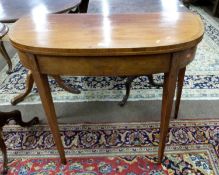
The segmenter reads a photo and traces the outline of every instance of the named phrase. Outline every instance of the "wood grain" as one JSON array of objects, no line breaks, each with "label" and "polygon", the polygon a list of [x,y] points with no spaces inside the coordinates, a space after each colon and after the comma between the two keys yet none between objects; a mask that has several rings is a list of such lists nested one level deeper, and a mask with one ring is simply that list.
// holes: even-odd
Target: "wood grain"
[{"label": "wood grain", "polygon": [[166,53],[189,48],[194,46],[201,40],[204,29],[200,17],[188,12],[176,12],[175,14],[161,13],[129,14],[116,14],[105,17],[101,15],[82,14],[72,15],[61,14],[59,15],[46,15],[44,18],[36,19],[32,16],[25,17],[16,22],[9,35],[11,41],[17,49],[28,52],[37,54],[83,56],[101,56],[105,55],[109,56],[114,55],[141,55],[157,53]]}]

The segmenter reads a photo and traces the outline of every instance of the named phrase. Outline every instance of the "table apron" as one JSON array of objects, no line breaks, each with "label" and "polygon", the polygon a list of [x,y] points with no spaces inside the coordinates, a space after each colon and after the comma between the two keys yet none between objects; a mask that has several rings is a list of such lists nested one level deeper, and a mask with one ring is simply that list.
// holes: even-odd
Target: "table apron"
[{"label": "table apron", "polygon": [[[173,54],[180,54],[180,61],[179,68],[183,68],[193,60],[195,53],[196,48],[192,48],[186,50],[174,53],[161,54],[130,56],[106,56],[102,57],[98,56],[99,57],[89,56],[59,56],[39,55],[35,55],[35,58],[37,61],[39,69],[41,74],[60,75],[88,76],[123,76],[140,75],[144,75],[156,73],[162,73],[169,72],[171,59]],[[27,69],[33,70],[31,59],[28,58],[33,55],[31,55],[23,52],[19,52],[19,56],[22,63]]]}]

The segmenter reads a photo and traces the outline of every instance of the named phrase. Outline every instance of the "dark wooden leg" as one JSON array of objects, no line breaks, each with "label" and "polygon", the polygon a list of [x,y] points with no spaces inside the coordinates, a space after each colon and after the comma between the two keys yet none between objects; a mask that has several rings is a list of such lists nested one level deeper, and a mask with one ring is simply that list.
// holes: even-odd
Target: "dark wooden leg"
[{"label": "dark wooden leg", "polygon": [[[126,90],[126,95],[124,96],[122,101],[120,102],[119,103],[120,106],[122,107],[126,104],[130,94],[131,85],[135,78],[137,78],[137,76],[130,76],[129,78],[128,76],[125,84]],[[163,83],[158,83],[154,82],[153,78],[153,74],[151,75],[145,75],[148,77],[149,81],[150,84],[157,87],[162,87],[163,85]]]},{"label": "dark wooden leg", "polygon": [[216,16],[219,14],[219,0],[215,0],[213,10],[213,15]]},{"label": "dark wooden leg", "polygon": [[81,0],[81,2],[79,6],[79,13],[87,13],[88,8],[89,0]]},{"label": "dark wooden leg", "polygon": [[0,146],[3,156],[3,167],[2,174],[5,175],[7,174],[8,168],[7,166],[8,162],[7,153],[6,146],[3,139],[2,128],[1,126],[0,131]]},{"label": "dark wooden leg", "polygon": [[153,78],[153,74],[149,75],[147,75],[148,79],[149,79],[149,83],[154,86],[157,87],[162,87],[163,85],[163,83],[156,83]]},{"label": "dark wooden leg", "polygon": [[26,82],[26,88],[24,93],[20,94],[12,99],[11,102],[12,105],[15,105],[20,102],[24,100],[25,97],[26,99],[27,94],[28,96],[31,91],[33,87],[34,81],[33,76],[31,71],[29,71],[27,75]]},{"label": "dark wooden leg", "polygon": [[131,84],[136,77],[137,76],[129,76],[131,77],[127,77],[127,79],[125,83],[126,91],[126,95],[124,96],[122,101],[120,102],[119,103],[119,104],[122,108],[126,103],[129,97],[131,86]]},{"label": "dark wooden leg", "polygon": [[23,127],[29,127],[35,124],[38,124],[39,122],[39,121],[38,117],[34,117],[31,121],[27,122],[23,122],[22,119],[21,112],[17,110],[13,110],[15,111],[7,112],[0,112],[0,146],[3,156],[3,169],[2,174],[7,174],[8,167],[7,166],[8,161],[7,156],[6,146],[3,139],[2,128],[4,125],[8,124],[10,120],[15,120],[16,124],[18,124]]},{"label": "dark wooden leg", "polygon": [[10,58],[5,48],[3,41],[1,39],[0,44],[0,53],[1,53],[3,57],[6,61],[8,65],[8,71],[5,73],[9,74],[12,73],[12,63]]},{"label": "dark wooden leg", "polygon": [[177,64],[177,56],[173,56],[170,66],[170,69],[169,73],[165,73],[164,84],[163,92],[162,107],[161,113],[160,132],[159,144],[158,159],[158,163],[161,163],[162,161],[165,147],[166,139],[168,132],[169,121],[170,119],[173,102],[175,93],[176,83],[178,71]]},{"label": "dark wooden leg", "polygon": [[47,75],[41,74],[38,67],[37,61],[35,60],[36,58],[30,55],[29,57],[32,62],[33,67],[34,69],[32,73],[37,87],[39,92],[43,107],[47,117],[48,123],[52,132],[55,143],[59,152],[62,164],[66,164],[66,160],[65,155],[64,148],[62,143],[58,125],[54,106],[48,81],[48,79]]},{"label": "dark wooden leg", "polygon": [[81,93],[80,90],[76,89],[77,88],[73,88],[71,87],[66,85],[64,81],[62,80],[60,76],[55,75],[51,75],[55,80],[60,87],[69,92],[75,94],[80,94]]},{"label": "dark wooden leg", "polygon": [[28,122],[24,122],[22,119],[22,116],[20,111],[18,110],[13,110],[15,111],[7,112],[0,112],[0,127],[2,127],[7,124],[8,124],[10,120],[14,120],[16,124],[17,124],[23,127],[29,127],[39,123],[39,121],[38,117],[34,117],[33,119]]},{"label": "dark wooden leg", "polygon": [[[31,91],[33,87],[34,81],[33,76],[31,71],[29,71],[27,75],[26,82],[26,88],[24,93],[20,94],[12,99],[11,102],[12,105],[15,105],[24,100],[26,97]],[[80,91],[77,89],[67,86],[61,78],[60,76],[54,76],[56,75],[52,76],[61,88],[62,88],[67,91],[71,93],[78,94],[80,94]]]},{"label": "dark wooden leg", "polygon": [[178,81],[177,88],[177,95],[176,99],[175,106],[174,118],[177,119],[178,115],[179,108],[180,104],[182,91],[184,80],[184,79],[186,68],[182,68],[182,70],[181,68],[178,75],[178,79],[177,83]]},{"label": "dark wooden leg", "polygon": [[81,0],[81,2],[78,6],[78,7],[75,8],[70,10],[68,13],[72,14],[79,13],[87,13],[88,8],[89,0]]}]

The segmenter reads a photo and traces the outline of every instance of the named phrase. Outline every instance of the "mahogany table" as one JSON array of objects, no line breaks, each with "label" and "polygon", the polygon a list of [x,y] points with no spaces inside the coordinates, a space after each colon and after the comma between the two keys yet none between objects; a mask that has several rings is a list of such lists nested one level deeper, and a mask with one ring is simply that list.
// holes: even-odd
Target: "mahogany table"
[{"label": "mahogany table", "polygon": [[153,13],[131,14],[99,15],[86,14],[66,15],[46,15],[37,22],[34,16],[25,17],[17,21],[14,25],[13,29],[8,33],[13,46],[17,48],[21,63],[27,68],[32,71],[34,79],[36,83],[52,134],[61,158],[61,163],[66,164],[66,160],[63,146],[60,135],[54,106],[48,81],[48,75],[63,75],[86,76],[128,76],[143,75],[163,72],[165,76],[164,81],[163,95],[161,116],[158,161],[160,163],[162,161],[171,113],[177,79],[179,84],[178,88],[182,90],[182,76],[185,71],[185,67],[194,59],[197,44],[201,41],[204,31],[203,25],[199,17],[189,12],[174,12],[170,13]]}]

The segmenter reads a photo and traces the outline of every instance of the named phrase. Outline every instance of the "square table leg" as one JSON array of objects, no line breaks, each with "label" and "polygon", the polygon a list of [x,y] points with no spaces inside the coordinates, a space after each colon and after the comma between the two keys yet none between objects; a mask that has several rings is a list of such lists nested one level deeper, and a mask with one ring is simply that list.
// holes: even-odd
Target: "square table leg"
[{"label": "square table leg", "polygon": [[182,92],[184,80],[186,68],[183,68],[179,70],[178,78],[177,83],[177,92],[176,96],[177,94],[175,105],[174,119],[177,119],[178,115],[179,108],[181,99]]},{"label": "square table leg", "polygon": [[34,80],[38,89],[43,107],[46,114],[46,115],[48,122],[50,128],[55,142],[57,148],[61,159],[61,163],[66,165],[66,161],[64,149],[61,139],[61,137],[58,125],[57,120],[56,114],[53,101],[51,94],[51,92],[48,81],[48,76],[44,74],[40,73],[36,58],[33,56],[31,55],[29,56],[32,63],[33,69],[32,73],[34,78]]},{"label": "square table leg", "polygon": [[176,84],[178,72],[178,60],[179,56],[176,54],[177,55],[173,55],[172,58],[170,65],[170,70],[169,72],[164,74],[164,85],[163,90],[162,107],[161,112],[160,131],[159,145],[158,156],[158,163],[160,163],[162,162],[165,146],[167,136],[168,132],[169,123],[171,115],[172,108],[174,99]]}]

